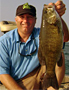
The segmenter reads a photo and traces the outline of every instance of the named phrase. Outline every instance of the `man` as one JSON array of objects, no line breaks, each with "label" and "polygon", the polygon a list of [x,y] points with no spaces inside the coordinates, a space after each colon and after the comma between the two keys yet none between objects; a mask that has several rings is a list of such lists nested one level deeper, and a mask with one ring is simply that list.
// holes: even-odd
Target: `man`
[{"label": "man", "polygon": [[[34,6],[28,5],[28,3],[18,6],[17,10],[16,11],[16,15],[15,19],[17,26],[17,28],[3,35],[0,39],[0,80],[4,85],[7,89],[12,90],[21,90],[26,89],[31,90],[36,89],[40,89],[43,87],[40,87],[41,83],[41,81],[40,81],[42,77],[45,72],[44,70],[44,66],[42,67],[40,67],[40,66],[37,53],[38,53],[39,41],[39,35],[40,29],[38,28],[34,28],[36,21],[36,10]],[[63,58],[63,63],[61,67],[58,67],[58,65],[56,65],[56,69],[55,70],[58,82],[59,86],[60,85],[63,78],[64,77],[65,69],[64,59]],[[60,16],[61,16],[65,13],[66,7],[65,9],[65,4],[61,1],[57,1],[55,4],[56,9]],[[53,90],[51,89],[55,90],[51,87],[49,87],[48,90]],[[62,54],[62,59],[63,57],[63,52]],[[53,3],[49,3],[52,4],[53,6]]]}]

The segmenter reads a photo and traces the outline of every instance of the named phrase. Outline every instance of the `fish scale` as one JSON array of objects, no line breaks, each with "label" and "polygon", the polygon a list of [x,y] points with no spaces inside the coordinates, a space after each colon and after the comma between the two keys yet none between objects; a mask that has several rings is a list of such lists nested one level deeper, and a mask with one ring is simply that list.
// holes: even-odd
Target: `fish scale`
[{"label": "fish scale", "polygon": [[39,46],[38,55],[39,61],[41,65],[46,65],[46,74],[44,75],[43,84],[43,90],[45,90],[49,87],[51,86],[56,89],[57,89],[59,88],[55,72],[55,67],[58,60],[59,62],[59,58],[60,60],[63,44],[63,34],[62,25],[60,17],[56,11],[54,6],[48,5],[44,5],[42,16],[42,20],[40,32],[39,39]]}]

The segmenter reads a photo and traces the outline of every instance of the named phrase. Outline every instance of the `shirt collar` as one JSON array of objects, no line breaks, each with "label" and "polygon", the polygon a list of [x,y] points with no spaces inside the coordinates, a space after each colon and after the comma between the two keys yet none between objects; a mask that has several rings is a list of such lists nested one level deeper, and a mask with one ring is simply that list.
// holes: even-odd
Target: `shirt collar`
[{"label": "shirt collar", "polygon": [[[18,33],[18,29],[15,30],[16,42],[20,42],[19,34]],[[30,40],[34,38],[34,36],[33,31],[32,33],[29,37],[26,43],[30,41]],[[33,30],[34,32],[34,29]]]}]

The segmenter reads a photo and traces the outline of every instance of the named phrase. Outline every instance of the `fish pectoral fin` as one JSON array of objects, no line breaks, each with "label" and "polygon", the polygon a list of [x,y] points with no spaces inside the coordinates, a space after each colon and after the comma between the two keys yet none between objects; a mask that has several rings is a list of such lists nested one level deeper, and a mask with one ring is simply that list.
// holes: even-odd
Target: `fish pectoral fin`
[{"label": "fish pectoral fin", "polygon": [[59,89],[58,82],[56,76],[56,74],[53,78],[46,74],[44,77],[43,86],[43,90],[45,90],[51,86],[55,89]]},{"label": "fish pectoral fin", "polygon": [[61,54],[60,58],[57,62],[57,64],[60,68],[61,67],[63,63],[62,54]]}]

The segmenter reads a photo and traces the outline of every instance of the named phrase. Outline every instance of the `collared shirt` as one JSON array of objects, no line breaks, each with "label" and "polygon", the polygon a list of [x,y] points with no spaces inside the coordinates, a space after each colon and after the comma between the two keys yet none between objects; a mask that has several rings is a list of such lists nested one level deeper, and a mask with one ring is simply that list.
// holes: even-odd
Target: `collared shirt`
[{"label": "collared shirt", "polygon": [[[40,30],[39,28],[35,28],[34,27],[33,32],[28,39],[26,43],[20,41],[17,28],[13,30],[12,30],[5,34],[1,37],[0,38],[0,74],[9,74],[16,80],[17,80],[24,77],[25,76],[32,71],[37,67],[39,66],[38,54],[39,40],[39,34]],[[22,56],[24,55],[28,55],[33,52],[35,51],[35,50],[37,51],[33,54],[29,56]]]}]

